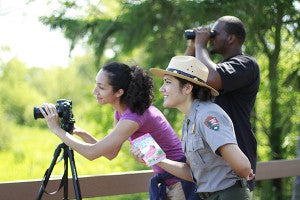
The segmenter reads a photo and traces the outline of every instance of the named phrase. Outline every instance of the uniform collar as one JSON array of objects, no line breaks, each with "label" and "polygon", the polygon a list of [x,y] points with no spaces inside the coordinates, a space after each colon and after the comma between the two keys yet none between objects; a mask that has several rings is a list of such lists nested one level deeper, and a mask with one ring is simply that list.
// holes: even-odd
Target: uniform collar
[{"label": "uniform collar", "polygon": [[185,116],[185,119],[193,122],[195,118],[195,114],[197,113],[197,107],[199,106],[200,100],[196,99],[195,99],[192,104],[188,115]]}]

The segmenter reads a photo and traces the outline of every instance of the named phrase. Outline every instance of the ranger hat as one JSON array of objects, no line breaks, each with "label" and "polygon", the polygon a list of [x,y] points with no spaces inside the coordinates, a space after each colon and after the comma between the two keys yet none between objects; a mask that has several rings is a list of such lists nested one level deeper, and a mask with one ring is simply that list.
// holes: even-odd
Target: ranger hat
[{"label": "ranger hat", "polygon": [[211,87],[207,85],[207,81],[208,75],[209,72],[207,67],[201,62],[196,58],[192,56],[174,56],[169,63],[168,67],[165,70],[157,68],[151,68],[150,71],[153,74],[161,78],[165,75],[169,75],[177,77],[183,79],[187,80],[193,83],[207,88],[210,89],[211,93],[214,97],[219,95],[218,91]]}]

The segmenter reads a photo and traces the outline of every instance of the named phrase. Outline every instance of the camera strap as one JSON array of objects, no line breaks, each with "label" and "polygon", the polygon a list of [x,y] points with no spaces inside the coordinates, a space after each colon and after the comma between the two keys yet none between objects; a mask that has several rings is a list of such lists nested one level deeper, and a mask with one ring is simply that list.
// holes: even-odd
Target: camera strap
[{"label": "camera strap", "polygon": [[[55,194],[65,185],[66,181],[68,181],[65,171],[63,175],[63,176],[60,182],[60,184],[57,190],[52,192],[47,192],[45,185],[42,186],[42,188],[43,192],[44,192],[49,195],[51,195]],[[44,177],[44,179],[48,171],[48,168],[45,173]]]},{"label": "camera strap", "polygon": [[[45,184],[42,185],[42,191],[49,195],[51,195],[55,194],[65,185],[68,180],[67,173],[67,169],[65,166],[64,173],[61,179],[60,184],[57,190],[52,192],[47,192]],[[43,179],[43,183],[48,173],[49,169],[50,168],[48,168],[45,173]]]}]

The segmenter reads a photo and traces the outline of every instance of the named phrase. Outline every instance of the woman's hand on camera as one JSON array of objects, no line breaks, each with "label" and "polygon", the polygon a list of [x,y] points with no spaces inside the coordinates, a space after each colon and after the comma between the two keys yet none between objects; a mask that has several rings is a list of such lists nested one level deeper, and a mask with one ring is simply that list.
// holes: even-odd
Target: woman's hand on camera
[{"label": "woman's hand on camera", "polygon": [[86,142],[92,144],[94,144],[99,141],[85,130],[79,127],[77,127],[75,126],[72,133],[74,135],[76,135]]},{"label": "woman's hand on camera", "polygon": [[72,134],[77,135],[80,137],[83,135],[88,134],[86,133],[88,132],[83,129],[79,127],[77,127],[75,126],[72,132]]},{"label": "woman's hand on camera", "polygon": [[52,130],[55,134],[57,130],[61,129],[59,123],[59,119],[57,111],[55,105],[53,104],[44,103],[43,107],[45,108],[45,112],[41,107],[39,109],[42,114],[47,122],[47,124],[50,130]]}]

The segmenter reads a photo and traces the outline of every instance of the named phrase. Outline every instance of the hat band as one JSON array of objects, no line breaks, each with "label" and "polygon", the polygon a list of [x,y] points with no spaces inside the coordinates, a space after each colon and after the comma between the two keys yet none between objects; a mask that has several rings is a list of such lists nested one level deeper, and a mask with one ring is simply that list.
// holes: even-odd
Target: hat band
[{"label": "hat band", "polygon": [[204,81],[196,76],[192,75],[177,69],[171,68],[167,68],[166,71],[167,71],[179,74],[185,76],[186,76],[200,82],[205,83]]}]

